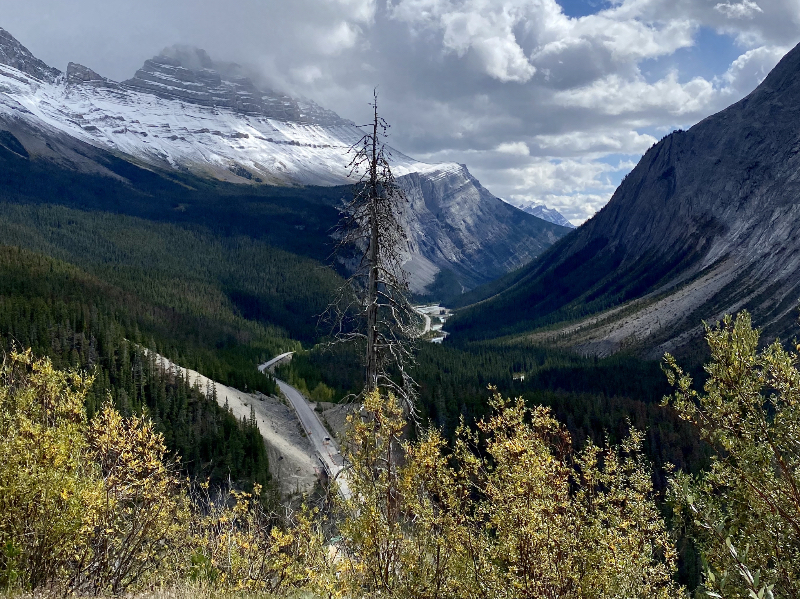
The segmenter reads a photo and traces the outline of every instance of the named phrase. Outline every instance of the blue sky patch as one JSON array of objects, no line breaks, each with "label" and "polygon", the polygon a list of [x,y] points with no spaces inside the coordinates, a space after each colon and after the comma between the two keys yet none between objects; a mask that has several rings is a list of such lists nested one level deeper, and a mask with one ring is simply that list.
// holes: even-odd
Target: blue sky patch
[{"label": "blue sky patch", "polygon": [[611,6],[609,0],[558,0],[558,3],[562,8],[563,13],[568,17],[575,18],[591,15]]},{"label": "blue sky patch", "polygon": [[694,35],[694,45],[687,48],[682,48],[670,55],[641,61],[639,67],[646,81],[651,84],[665,77],[669,71],[674,70],[678,72],[680,82],[685,82],[699,76],[709,80],[726,72],[732,62],[741,55],[742,51],[730,35],[717,33],[714,29],[706,27],[700,27]]}]

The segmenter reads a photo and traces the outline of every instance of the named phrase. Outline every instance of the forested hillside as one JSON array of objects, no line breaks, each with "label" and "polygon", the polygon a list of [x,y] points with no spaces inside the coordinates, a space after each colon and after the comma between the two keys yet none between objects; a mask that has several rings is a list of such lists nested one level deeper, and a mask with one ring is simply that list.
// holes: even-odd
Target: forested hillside
[{"label": "forested hillside", "polygon": [[65,164],[42,159],[31,159],[9,148],[18,147],[20,152],[26,152],[15,138],[6,132],[0,147],[0,200],[21,204],[50,204],[86,210],[141,217],[150,221],[172,223],[189,227],[205,228],[214,234],[229,236],[245,235],[297,254],[325,261],[330,255],[329,233],[338,219],[337,204],[349,193],[346,187],[284,187],[236,185],[194,177],[188,174],[143,168],[107,153],[94,157],[106,170],[105,174],[84,173]]},{"label": "forested hillside", "polygon": [[[523,396],[530,405],[549,406],[558,420],[566,425],[577,447],[589,441],[601,444],[618,442],[628,434],[630,424],[646,433],[644,449],[656,465],[673,464],[687,471],[697,471],[705,463],[708,450],[700,441],[694,429],[679,419],[673,411],[659,404],[670,388],[658,362],[644,361],[631,356],[617,356],[602,360],[584,358],[569,352],[534,346],[517,346],[484,343],[462,348],[421,342],[412,374],[419,385],[420,412],[424,424],[440,428],[446,436],[452,437],[461,421],[472,424],[488,413],[489,384],[511,397]],[[359,391],[364,379],[359,356],[350,347],[317,347],[296,355],[290,364],[279,369],[276,373],[282,378],[300,381],[310,390],[321,383],[333,389],[336,398],[341,399]],[[663,488],[665,481],[663,469],[655,468],[656,483]]]},{"label": "forested hillside", "polygon": [[104,155],[117,178],[79,173],[45,161],[31,160],[10,149],[8,139],[0,147],[0,332],[4,349],[32,347],[36,355],[51,357],[57,366],[83,368],[97,377],[86,399],[89,416],[98,411],[108,393],[123,414],[134,415],[147,408],[172,453],[182,456],[184,471],[194,476],[267,483],[269,472],[263,440],[252,423],[240,422],[215,403],[212,389],[191,389],[185,381],[160,371],[143,353],[146,347],[222,383],[245,391],[276,392],[274,381],[257,372],[255,365],[281,352],[318,340],[317,319],[341,279],[320,261],[329,259],[328,233],[338,214],[332,206],[342,190],[271,188],[257,192],[176,175],[171,178]]},{"label": "forested hillside", "polygon": [[[182,458],[182,467],[186,473],[220,483],[230,476],[234,480],[265,485],[270,481],[266,452],[259,430],[251,422],[241,422],[217,404],[214,389],[194,389],[184,378],[162,370],[143,349],[149,347],[175,356],[176,360],[191,364],[236,387],[275,393],[275,382],[252,369],[252,363],[291,342],[262,334],[249,345],[222,347],[217,352],[204,345],[201,339],[191,340],[193,322],[184,321],[172,311],[157,306],[66,263],[18,248],[0,246],[0,345],[4,351],[31,347],[36,355],[49,357],[56,367],[80,369],[94,376],[94,384],[86,394],[86,410],[89,418],[98,413],[109,396],[121,414],[132,416],[146,410],[164,436],[166,444],[171,453]],[[202,327],[210,335],[216,334],[211,328]]]}]

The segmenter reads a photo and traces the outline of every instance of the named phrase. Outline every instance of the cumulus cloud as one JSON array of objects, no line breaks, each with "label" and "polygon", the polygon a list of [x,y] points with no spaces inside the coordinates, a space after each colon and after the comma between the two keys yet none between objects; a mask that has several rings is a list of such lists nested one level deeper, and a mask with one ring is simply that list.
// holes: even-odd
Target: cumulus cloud
[{"label": "cumulus cloud", "polygon": [[441,32],[443,50],[455,53],[461,57],[471,50],[488,75],[502,82],[528,82],[536,71],[517,40],[515,29],[528,15],[527,7],[530,3],[524,0],[500,2],[489,0],[469,0],[462,2],[451,0],[401,0],[391,8],[391,16],[396,20],[405,22],[415,27],[428,27]]},{"label": "cumulus cloud", "polygon": [[530,151],[528,145],[523,142],[504,142],[499,145],[496,150],[501,153],[508,154],[526,156],[530,155]]},{"label": "cumulus cloud", "polygon": [[636,131],[611,129],[591,132],[575,131],[561,134],[549,135],[539,135],[533,138],[539,149],[547,153],[555,151],[563,156],[568,155],[598,158],[611,154],[641,155],[658,140],[649,134],[642,134]]},{"label": "cumulus cloud", "polygon": [[776,46],[770,47],[762,46],[747,51],[734,60],[727,71],[719,78],[725,85],[723,92],[726,96],[737,97],[745,95],[763,81],[775,65],[791,48]]},{"label": "cumulus cloud", "polygon": [[629,81],[617,75],[611,75],[586,87],[560,92],[556,96],[556,101],[569,105],[584,107],[603,114],[617,116],[625,114],[631,115],[643,112],[660,112],[673,116],[701,113],[702,109],[710,105],[717,93],[712,83],[701,77],[694,78],[686,83],[679,83],[677,71],[671,71],[666,77],[654,83],[647,83],[642,76]]},{"label": "cumulus cloud", "polygon": [[595,161],[577,160],[564,160],[556,162],[549,160],[537,160],[521,168],[510,169],[504,173],[514,183],[504,190],[503,197],[520,206],[543,204],[556,209],[574,224],[579,224],[590,217],[606,203],[616,187],[612,174],[629,170],[630,162],[624,162],[614,165]]}]

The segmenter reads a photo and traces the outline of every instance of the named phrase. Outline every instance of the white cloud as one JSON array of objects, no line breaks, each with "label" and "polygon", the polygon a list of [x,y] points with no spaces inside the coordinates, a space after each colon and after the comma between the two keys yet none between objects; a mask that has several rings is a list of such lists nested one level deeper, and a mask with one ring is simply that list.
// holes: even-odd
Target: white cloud
[{"label": "white cloud", "polygon": [[751,0],[743,0],[742,2],[736,3],[731,3],[730,1],[723,3],[719,3],[714,6],[715,9],[729,18],[737,19],[748,18],[752,18],[755,13],[763,13],[763,11],[757,3]]},{"label": "white cloud", "polygon": [[350,22],[342,20],[332,29],[327,29],[315,36],[317,46],[322,54],[331,55],[339,54],[343,51],[354,47],[361,37],[361,28]]},{"label": "white cloud", "polygon": [[658,140],[647,134],[641,134],[634,130],[623,130],[613,129],[604,131],[573,131],[567,133],[535,136],[534,141],[540,149],[549,153],[556,152],[563,156],[574,155],[599,158],[612,153],[616,154],[641,155]]},{"label": "white cloud", "polygon": [[352,20],[365,24],[369,24],[374,21],[376,10],[376,0],[326,0],[331,4],[340,8],[346,16]]},{"label": "white cloud", "polygon": [[699,76],[685,83],[679,83],[677,71],[671,71],[666,77],[652,84],[639,77],[632,80],[616,75],[612,75],[581,88],[556,93],[556,101],[569,105],[590,109],[602,114],[617,116],[645,112],[659,112],[665,115],[678,116],[689,114],[700,114],[706,108],[711,105],[717,94],[712,83]]},{"label": "white cloud", "polygon": [[[366,121],[372,89],[378,85],[383,113],[393,126],[391,143],[399,150],[422,159],[463,161],[496,196],[547,203],[579,223],[609,199],[622,175],[661,134],[676,126],[686,127],[748,94],[800,37],[800,0],[612,0],[606,9],[581,18],[568,18],[555,0],[242,0],[222,5],[218,0],[73,0],[69,2],[0,0],[3,26],[46,61],[64,70],[69,59],[118,80],[130,77],[143,61],[164,47],[179,43],[204,47],[216,60],[233,60],[255,71],[263,85],[310,98],[356,122]],[[738,58],[710,73],[693,70],[692,60],[705,60],[709,30],[721,36],[711,40],[739,50]]]},{"label": "white cloud", "polygon": [[779,61],[790,49],[785,47],[769,47],[762,46],[747,51],[737,58],[719,79],[725,84],[724,93],[729,96],[740,96],[748,93],[764,80],[769,73]]},{"label": "white cloud", "polygon": [[307,85],[312,84],[316,81],[322,78],[323,74],[320,68],[315,65],[308,65],[296,68],[291,71],[291,75],[295,80]]},{"label": "white cloud", "polygon": [[508,154],[524,156],[530,155],[530,151],[528,145],[524,142],[503,142],[496,149],[497,152]]},{"label": "white cloud", "polygon": [[[609,200],[616,187],[615,181],[634,166],[633,161],[621,160],[615,164],[585,159],[556,159],[544,157],[529,157],[524,163],[514,167],[486,171],[479,166],[472,169],[484,185],[511,203],[521,207],[529,205],[543,204],[556,209],[576,226],[589,218]],[[476,157],[475,164],[480,165],[480,158]]]},{"label": "white cloud", "polygon": [[468,0],[462,3],[451,0],[401,0],[393,6],[391,14],[395,19],[409,23],[413,26],[434,28],[441,32],[443,49],[463,57],[469,51],[474,52],[486,74],[502,82],[512,82],[523,83],[529,81],[536,71],[518,42],[514,29],[528,16],[527,5],[531,2],[524,0],[499,2],[490,0]]}]

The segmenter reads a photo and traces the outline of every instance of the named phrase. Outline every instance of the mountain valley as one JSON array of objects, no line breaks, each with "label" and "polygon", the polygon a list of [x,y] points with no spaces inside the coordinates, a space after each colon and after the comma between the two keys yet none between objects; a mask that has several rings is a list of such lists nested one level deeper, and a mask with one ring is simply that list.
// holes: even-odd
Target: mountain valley
[{"label": "mountain valley", "polygon": [[[310,195],[322,195],[312,188],[344,186],[355,182],[349,176],[350,149],[363,135],[362,129],[309,101],[299,101],[275,92],[258,90],[234,65],[215,64],[202,49],[172,48],[146,62],[133,78],[121,83],[108,80],[86,67],[71,62],[63,74],[38,60],[8,33],[0,29],[0,128],[5,149],[24,158],[42,159],[72,171],[114,177],[138,185],[108,163],[124,161],[126,170],[142,168],[190,186],[230,183],[246,196],[266,187],[311,189]],[[570,229],[528,214],[494,197],[460,164],[425,164],[392,149],[392,168],[410,201],[403,216],[410,240],[405,259],[413,292],[424,294],[440,273],[450,273],[456,279],[449,292],[458,294],[525,264],[567,233]],[[339,207],[338,196],[329,206]]]},{"label": "mountain valley", "polygon": [[[149,598],[418,597],[442,598],[788,597],[800,589],[800,443],[798,314],[800,274],[800,45],[791,50],[749,96],[685,130],[674,130],[647,150],[601,210],[578,227],[540,200],[557,203],[571,219],[604,198],[585,185],[611,190],[627,162],[595,149],[652,143],[644,128],[621,142],[598,110],[590,127],[565,94],[585,90],[562,81],[566,68],[539,62],[552,45],[520,54],[522,80],[491,71],[466,80],[489,45],[433,56],[465,91],[477,82],[534,94],[505,98],[523,106],[512,114],[499,94],[467,98],[490,107],[492,135],[451,144],[445,154],[469,160],[512,199],[504,202],[458,162],[426,163],[385,145],[376,90],[370,125],[361,126],[310,100],[270,89],[258,73],[183,45],[163,49],[122,81],[70,61],[63,72],[43,62],[0,27],[0,494],[0,596],[17,599],[41,595]],[[561,99],[573,132],[563,136],[532,107],[542,89]],[[583,27],[590,21],[553,2],[562,23]],[[771,10],[746,2],[717,5],[714,13]],[[594,14],[606,21],[640,3],[618,2]],[[269,6],[279,24],[295,7]],[[652,76],[639,58],[631,64],[642,81]],[[617,42],[625,36],[603,29],[603,40]],[[313,41],[338,58],[328,38]],[[699,82],[667,81],[693,91]]]},{"label": "mountain valley", "polygon": [[554,343],[588,355],[607,356],[620,351],[633,351],[653,360],[668,352],[692,351],[703,334],[702,320],[713,324],[723,316],[747,308],[765,334],[765,341],[778,337],[785,341],[797,335],[797,310],[800,293],[800,247],[795,243],[800,225],[797,173],[800,169],[798,154],[800,81],[800,47],[789,52],[756,90],[742,100],[685,131],[674,131],[648,150],[605,207],[571,235],[557,243],[537,261],[457,301],[462,306],[474,302],[449,323],[454,339],[479,339],[509,336],[510,342]]}]

